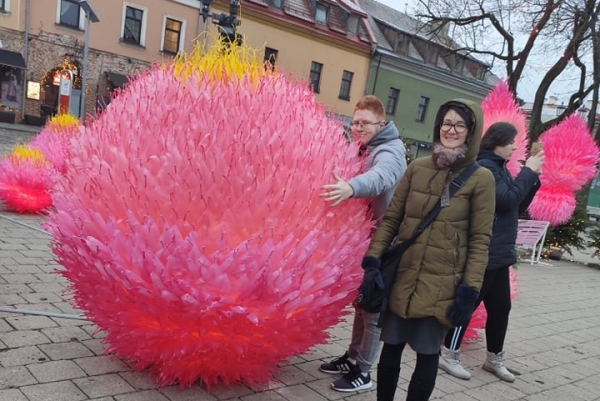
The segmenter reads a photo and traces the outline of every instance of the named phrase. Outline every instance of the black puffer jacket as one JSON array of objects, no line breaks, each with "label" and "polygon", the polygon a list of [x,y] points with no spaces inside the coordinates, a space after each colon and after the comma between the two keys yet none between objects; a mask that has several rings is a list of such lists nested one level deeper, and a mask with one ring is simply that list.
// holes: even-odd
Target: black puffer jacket
[{"label": "black puffer jacket", "polygon": [[527,167],[523,167],[517,176],[513,179],[506,168],[506,160],[489,150],[481,150],[478,155],[478,163],[492,172],[496,182],[496,204],[492,236],[489,248],[489,257],[487,269],[491,270],[512,265],[516,262],[515,244],[517,235],[518,217],[521,212],[526,210],[540,186],[538,175]]}]

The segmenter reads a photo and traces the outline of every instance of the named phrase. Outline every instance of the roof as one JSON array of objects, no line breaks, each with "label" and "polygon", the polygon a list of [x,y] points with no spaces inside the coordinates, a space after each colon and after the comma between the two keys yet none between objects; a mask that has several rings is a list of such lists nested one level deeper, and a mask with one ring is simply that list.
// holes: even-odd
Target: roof
[{"label": "roof", "polygon": [[24,59],[21,53],[7,50],[3,49],[0,49],[0,64],[8,66],[17,68],[26,69],[27,67]]},{"label": "roof", "polygon": [[[277,19],[288,21],[298,26],[305,26],[309,24],[317,28],[319,32],[342,40],[349,43],[360,44],[364,47],[368,46],[376,40],[371,33],[369,27],[364,19],[368,15],[356,2],[356,0],[319,0],[322,4],[330,6],[329,11],[329,16],[327,24],[321,24],[316,22],[313,8],[311,0],[284,0],[282,9],[270,5],[270,2],[266,0],[244,0],[245,6],[249,9],[253,9],[263,14],[267,14]],[[355,34],[347,31],[346,20],[347,15],[354,15],[359,18],[360,22],[358,32]]]}]

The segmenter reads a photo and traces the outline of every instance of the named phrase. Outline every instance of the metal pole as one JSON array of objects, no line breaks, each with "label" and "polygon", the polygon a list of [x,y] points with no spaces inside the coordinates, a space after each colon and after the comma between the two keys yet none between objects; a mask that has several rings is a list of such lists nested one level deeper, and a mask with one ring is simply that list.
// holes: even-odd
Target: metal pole
[{"label": "metal pole", "polygon": [[37,315],[50,317],[70,319],[81,320],[87,320],[86,316],[80,315],[68,314],[52,312],[30,310],[18,309],[7,307],[0,307],[0,312],[14,313],[21,314]]},{"label": "metal pole", "polygon": [[26,67],[23,71],[22,88],[21,120],[25,120],[25,109],[27,86],[27,80],[28,67],[29,61],[28,56],[30,21],[30,0],[26,0],[25,7],[25,24],[24,47],[24,56]]},{"label": "metal pole", "polygon": [[85,114],[86,92],[86,87],[88,71],[88,61],[89,41],[90,19],[90,13],[86,11],[85,24],[84,54],[83,57],[83,65],[82,82],[80,104],[80,117],[83,124],[85,121]]}]

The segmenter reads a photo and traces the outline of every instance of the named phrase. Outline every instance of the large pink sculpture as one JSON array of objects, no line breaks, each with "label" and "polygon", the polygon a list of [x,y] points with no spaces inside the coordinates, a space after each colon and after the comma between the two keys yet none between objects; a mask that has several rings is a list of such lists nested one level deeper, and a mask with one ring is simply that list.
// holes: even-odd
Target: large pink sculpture
[{"label": "large pink sculpture", "polygon": [[599,150],[584,120],[579,115],[571,115],[557,125],[544,132],[540,137],[540,141],[544,150],[545,160],[540,178],[542,185],[528,210],[532,219],[549,221],[552,226],[564,224],[571,218],[576,206],[575,192],[595,177],[600,156]]},{"label": "large pink sculpture", "polygon": [[106,333],[107,352],[128,361],[135,370],[149,369],[161,386],[177,382],[184,387],[200,379],[209,386],[219,381],[253,383],[267,381],[280,362],[326,340],[326,329],[338,322],[342,309],[353,300],[362,272],[359,264],[368,244],[370,225],[365,203],[356,199],[339,208],[330,208],[318,197],[321,185],[329,181],[333,170],[349,178],[361,169],[357,146],[346,143],[340,123],[329,119],[307,85],[276,74],[265,73],[262,65],[252,73],[222,68],[217,60],[208,73],[194,69],[194,60],[184,60],[170,67],[155,67],[129,84],[128,89],[115,98],[99,118],[87,124],[83,133],[72,140],[66,172],[53,199],[56,210],[50,214],[47,229],[53,235],[54,251],[65,270],[61,273],[70,280],[76,305]]},{"label": "large pink sculpture", "polygon": [[505,81],[499,81],[493,89],[488,94],[481,104],[484,117],[484,123],[483,130],[484,134],[491,125],[497,122],[506,122],[512,124],[517,130],[515,141],[517,148],[508,162],[507,167],[512,176],[516,176],[522,167],[522,162],[527,158],[527,148],[529,141],[527,130],[527,120],[524,113],[516,102],[513,95]]}]

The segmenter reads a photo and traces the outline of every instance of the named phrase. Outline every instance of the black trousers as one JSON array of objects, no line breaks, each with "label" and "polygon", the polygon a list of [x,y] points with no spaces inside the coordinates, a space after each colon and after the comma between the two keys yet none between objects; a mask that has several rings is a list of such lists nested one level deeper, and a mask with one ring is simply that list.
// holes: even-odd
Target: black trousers
[{"label": "black trousers", "polygon": [[[487,347],[488,352],[497,353],[503,351],[508,326],[509,316],[511,308],[509,266],[501,268],[486,271],[478,300],[476,302],[476,307],[483,302],[487,312],[487,317],[485,330]],[[445,346],[450,349],[455,350],[459,350],[466,328],[467,327],[458,327],[448,331],[445,340]]]},{"label": "black trousers", "polygon": [[[377,401],[393,401],[399,379],[401,358],[405,343],[395,345],[384,343],[378,366],[377,377]],[[409,384],[406,401],[428,401],[434,389],[438,370],[439,354],[428,355],[417,353],[417,359],[415,368]]]}]

